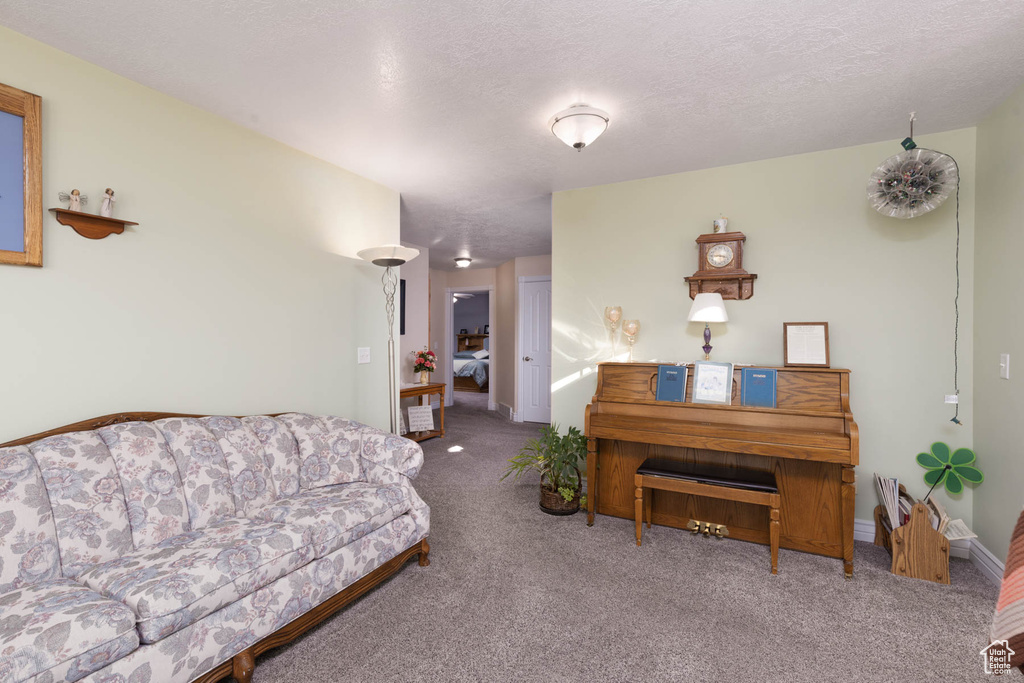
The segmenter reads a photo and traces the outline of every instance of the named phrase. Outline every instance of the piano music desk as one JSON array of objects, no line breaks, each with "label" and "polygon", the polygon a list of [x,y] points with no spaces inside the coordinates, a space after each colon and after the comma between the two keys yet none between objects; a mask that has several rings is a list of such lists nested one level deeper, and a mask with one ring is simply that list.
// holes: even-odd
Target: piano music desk
[{"label": "piano music desk", "polygon": [[[855,476],[859,446],[858,429],[849,407],[849,369],[777,368],[777,409],[739,406],[741,367],[734,368],[733,406],[655,401],[658,363],[601,363],[598,368],[597,392],[585,412],[585,433],[587,437],[588,525],[593,524],[595,512],[629,519],[635,518],[635,470],[649,457],[773,472],[778,483],[782,514],[779,546],[843,559],[845,576],[852,577]],[[769,514],[764,507],[743,502],[711,499],[669,491],[655,499],[651,517],[654,523],[683,529],[691,518],[726,524],[733,539],[769,544]],[[691,365],[687,380],[686,399],[691,400],[693,370]]]}]

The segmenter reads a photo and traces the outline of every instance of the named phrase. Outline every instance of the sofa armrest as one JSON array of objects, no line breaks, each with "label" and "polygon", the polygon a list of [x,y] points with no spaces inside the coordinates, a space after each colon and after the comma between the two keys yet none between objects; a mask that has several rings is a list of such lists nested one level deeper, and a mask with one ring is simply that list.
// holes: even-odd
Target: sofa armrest
[{"label": "sofa armrest", "polygon": [[361,434],[362,445],[360,455],[367,480],[376,483],[399,483],[394,476],[411,480],[417,476],[423,464],[423,452],[419,443],[364,425]]}]

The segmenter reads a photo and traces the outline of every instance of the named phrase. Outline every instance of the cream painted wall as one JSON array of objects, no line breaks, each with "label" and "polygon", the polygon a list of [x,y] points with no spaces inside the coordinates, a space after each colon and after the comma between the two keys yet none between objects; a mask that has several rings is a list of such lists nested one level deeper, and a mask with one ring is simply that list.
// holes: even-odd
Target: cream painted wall
[{"label": "cream painted wall", "polygon": [[[1024,233],[1021,229],[1024,205],[1024,88],[1020,88],[978,126],[978,194],[976,246],[980,266],[975,273],[975,403],[976,407],[975,452],[986,479],[974,495],[974,527],[983,545],[1000,559],[1006,558],[1013,528],[1024,503],[1024,470],[1021,466],[1024,432],[1024,321],[1019,304],[1012,304],[1024,289],[1024,271],[1021,267],[1021,258],[1024,253]],[[1011,354],[1010,380],[999,379],[999,356],[1002,352]]]},{"label": "cream painted wall", "polygon": [[[595,391],[595,364],[612,356],[602,317],[605,305],[622,305],[624,316],[642,321],[635,356],[642,360],[691,361],[699,356],[703,326],[685,322],[691,302],[683,278],[696,270],[696,236],[711,231],[711,220],[725,212],[732,228],[747,234],[744,268],[759,275],[752,300],[726,302],[731,322],[715,326],[713,359],[781,366],[783,321],[830,321],[832,366],[852,369],[851,404],[862,435],[856,517],[869,520],[876,500],[871,477],[874,471],[898,477],[918,496],[926,491],[915,455],[936,440],[969,447],[973,431],[972,372],[975,129],[918,137],[918,144],[954,154],[961,167],[961,259],[960,376],[962,428],[952,425],[943,398],[953,387],[954,201],[931,214],[907,222],[883,217],[869,208],[864,193],[869,174],[883,159],[902,150],[896,141],[840,149],[558,193],[553,197],[553,419],[564,425],[582,426],[584,408]],[[971,524],[972,494],[970,490],[947,503],[950,512]]]},{"label": "cream painted wall", "polygon": [[446,340],[445,324],[447,275],[447,271],[429,270],[430,304],[430,317],[433,323],[430,327],[430,348],[437,354],[438,361],[437,376],[441,378],[446,377],[450,360],[446,351],[448,347]]},{"label": "cream painted wall", "polygon": [[[0,27],[2,82],[41,95],[43,103],[44,207],[58,206],[57,193],[78,187],[92,199],[86,210],[96,211],[103,188],[111,185],[117,193],[116,215],[141,224],[100,241],[84,239],[45,213],[43,269],[0,265],[3,318],[0,353],[4,361],[4,388],[0,395],[0,442],[93,416],[129,409],[238,414],[291,410],[338,414],[387,427],[386,329],[379,268],[355,259],[356,250],[399,239],[399,193]],[[356,365],[356,347],[372,347],[373,363]]]},{"label": "cream painted wall", "polygon": [[516,306],[517,284],[514,258],[498,266],[496,270],[496,332],[495,336],[498,348],[514,349],[514,353],[495,354],[495,358],[492,362],[492,371],[497,382],[496,401],[502,414],[511,418],[516,410],[516,387],[515,372],[518,365],[516,330],[517,317]]},{"label": "cream painted wall", "polygon": [[405,315],[406,319],[405,334],[400,336],[399,364],[403,384],[418,381],[418,375],[413,371],[414,363],[412,353],[419,351],[428,346],[430,321],[429,292],[429,249],[409,243],[401,242],[405,246],[419,249],[420,255],[400,267],[400,276],[406,283]]}]

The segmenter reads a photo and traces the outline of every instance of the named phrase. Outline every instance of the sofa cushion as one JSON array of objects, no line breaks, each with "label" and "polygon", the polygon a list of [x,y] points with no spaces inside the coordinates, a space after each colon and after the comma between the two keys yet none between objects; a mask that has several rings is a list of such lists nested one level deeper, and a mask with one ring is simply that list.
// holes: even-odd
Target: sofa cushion
[{"label": "sofa cushion", "polygon": [[118,471],[124,493],[135,548],[145,547],[190,530],[189,519],[177,466],[159,429],[147,422],[131,422],[98,429],[97,431],[110,452]]},{"label": "sofa cushion", "polygon": [[226,461],[231,480],[236,509],[241,516],[246,516],[251,511],[259,508],[277,499],[277,494],[270,468],[265,461],[263,447],[255,433],[238,418],[217,416],[199,419],[216,438]]},{"label": "sofa cushion", "polygon": [[284,423],[272,417],[264,416],[252,416],[240,418],[256,435],[263,447],[265,460],[272,473],[279,497],[294,495],[300,491],[299,476],[301,462],[296,438]]},{"label": "sofa cushion", "polygon": [[0,448],[0,593],[60,577],[60,566],[55,527],[49,501],[40,471],[28,447]]},{"label": "sofa cushion", "polygon": [[295,496],[280,500],[256,512],[254,516],[262,520],[290,524],[307,528],[311,531],[317,558],[322,557],[382,526],[409,510],[411,502],[404,487],[394,485],[380,486],[363,482],[357,482],[303,491]]},{"label": "sofa cushion", "polygon": [[227,464],[216,437],[196,418],[168,418],[152,422],[162,432],[177,466],[182,482],[192,530],[202,529],[212,523],[236,516],[236,511]]},{"label": "sofa cushion", "polygon": [[132,608],[136,616],[141,640],[146,643],[155,642],[237,600],[314,559],[311,533],[296,527],[241,518],[232,518],[213,523],[204,529],[184,533],[151,547],[143,548],[83,572],[78,579],[89,587]]},{"label": "sofa cushion", "polygon": [[48,494],[54,517],[63,576],[74,578],[86,567],[113,559],[133,549],[132,536],[120,481],[115,464],[106,446],[96,432],[84,431],[49,437],[33,443],[29,447],[39,466]]},{"label": "sofa cushion", "polygon": [[277,417],[295,434],[301,459],[300,488],[305,490],[337,484],[347,483],[363,480],[363,474],[359,454],[361,444],[360,425],[344,420],[339,421],[333,429],[329,428],[322,418],[306,414],[292,413]]},{"label": "sofa cushion", "polygon": [[74,681],[102,668],[135,650],[139,644],[134,615],[130,609],[70,580],[57,579],[53,581],[28,586],[0,595],[0,679],[6,683],[16,683],[46,673],[49,680]]},{"label": "sofa cushion", "polygon": [[273,477],[273,483],[278,489],[278,498],[299,494],[299,471],[302,466],[302,461],[299,457],[299,444],[291,430],[280,420],[262,415],[256,415],[241,419],[253,432],[263,445],[263,457]]}]

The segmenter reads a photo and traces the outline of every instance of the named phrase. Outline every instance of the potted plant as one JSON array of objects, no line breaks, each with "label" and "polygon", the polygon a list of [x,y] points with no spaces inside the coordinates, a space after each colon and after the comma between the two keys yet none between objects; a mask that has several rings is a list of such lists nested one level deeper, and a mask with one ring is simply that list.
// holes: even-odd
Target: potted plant
[{"label": "potted plant", "polygon": [[420,376],[419,381],[420,384],[428,384],[430,374],[436,369],[436,356],[433,352],[425,348],[421,351],[411,353],[414,357],[414,372],[418,372]]},{"label": "potted plant", "polygon": [[517,455],[510,459],[508,468],[503,476],[502,480],[513,474],[516,482],[527,471],[537,471],[540,475],[540,507],[545,512],[556,515],[574,514],[580,507],[582,480],[579,468],[585,461],[587,453],[586,438],[576,427],[570,427],[567,434],[559,436],[557,425],[553,424],[542,428],[540,438],[530,439]]}]

